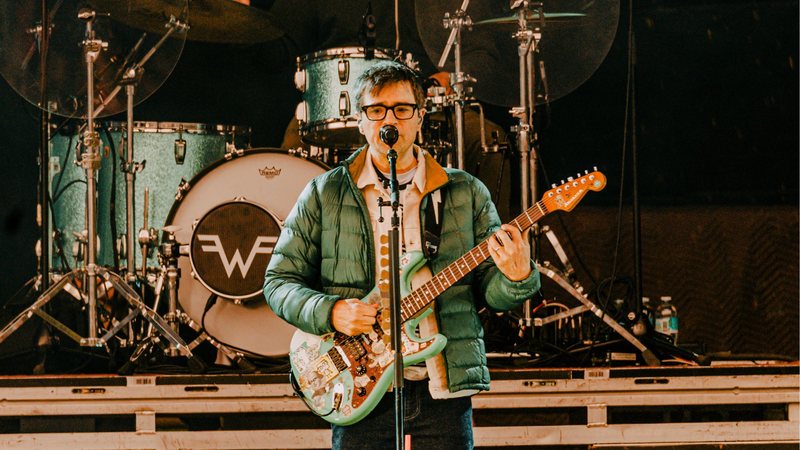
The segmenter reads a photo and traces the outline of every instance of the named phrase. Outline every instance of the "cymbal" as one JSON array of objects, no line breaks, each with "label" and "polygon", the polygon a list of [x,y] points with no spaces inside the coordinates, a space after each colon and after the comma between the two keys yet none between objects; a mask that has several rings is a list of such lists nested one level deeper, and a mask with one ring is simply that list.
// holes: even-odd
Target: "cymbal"
[{"label": "cymbal", "polygon": [[[580,19],[585,18],[587,14],[577,13],[544,13],[544,19],[543,24],[546,29],[555,27],[580,26]],[[517,14],[504,17],[500,17],[473,22],[473,26],[518,26],[519,18]],[[527,14],[525,18],[535,26],[539,23],[540,18],[538,13]]]},{"label": "cymbal", "polygon": [[[15,19],[0,21],[0,72],[15,91],[35,106],[57,115],[72,118],[86,118],[87,88],[85,55],[82,43],[86,38],[86,22],[77,16],[86,3],[74,1],[46,0],[50,29],[45,68],[41,66],[40,44],[42,11],[40,2],[0,2],[0,17]],[[97,14],[91,25],[97,40],[107,43],[107,47],[98,52],[94,64],[95,117],[100,118],[116,114],[127,109],[125,89],[120,89],[114,97],[110,94],[120,87],[124,73],[136,63],[141,63],[140,77],[135,84],[134,105],[141,103],[160,87],[172,72],[183,50],[186,32],[175,32],[158,47],[149,58],[144,58],[169,30],[164,20],[154,32],[145,33],[103,14]],[[42,99],[41,73],[44,69],[46,98]],[[139,8],[130,4],[131,15],[139,15]],[[181,3],[186,9],[187,0],[173,0],[176,4]]]},{"label": "cymbal", "polygon": [[279,38],[283,35],[283,31],[274,25],[276,21],[271,14],[263,10],[238,3],[232,0],[190,0],[188,4],[188,16],[184,11],[186,0],[89,0],[98,11],[111,14],[111,17],[121,21],[132,27],[151,32],[159,32],[163,27],[164,19],[168,20],[171,14],[177,18],[186,17],[189,27],[186,39],[194,41],[218,43],[243,44],[263,42]]},{"label": "cymbal", "polygon": [[[536,79],[540,81],[539,62],[544,64],[550,102],[574,91],[594,73],[606,57],[616,34],[619,16],[619,3],[615,0],[561,0],[544,4],[545,25],[541,30],[535,56],[537,70]],[[466,12],[476,27],[462,30],[462,70],[477,80],[472,86],[475,97],[486,103],[502,106],[518,106],[520,101],[518,42],[514,36],[517,18],[507,2],[492,0],[471,0]],[[452,14],[460,8],[461,0],[415,0],[417,25],[422,42],[431,61],[439,61],[451,31],[441,26],[445,12]],[[452,51],[442,71],[454,72],[454,57]],[[540,84],[535,91],[541,95],[543,86]],[[544,98],[537,98],[537,103],[544,103]]]}]

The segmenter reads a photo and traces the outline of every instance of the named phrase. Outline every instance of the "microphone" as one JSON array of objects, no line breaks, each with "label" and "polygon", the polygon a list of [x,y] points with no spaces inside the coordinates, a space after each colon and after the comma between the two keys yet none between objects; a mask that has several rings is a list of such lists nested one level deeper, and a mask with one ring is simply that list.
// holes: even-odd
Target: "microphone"
[{"label": "microphone", "polygon": [[391,148],[398,141],[399,137],[399,131],[396,126],[388,124],[384,125],[380,128],[379,136],[382,142]]}]

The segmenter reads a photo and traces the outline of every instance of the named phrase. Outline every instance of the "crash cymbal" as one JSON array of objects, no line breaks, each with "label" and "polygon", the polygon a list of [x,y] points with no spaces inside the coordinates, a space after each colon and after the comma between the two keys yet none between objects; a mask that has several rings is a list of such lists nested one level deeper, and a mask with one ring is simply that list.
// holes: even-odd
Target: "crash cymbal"
[{"label": "crash cymbal", "polygon": [[[587,15],[580,13],[544,13],[544,20],[541,22],[544,28],[550,29],[556,27],[580,26],[580,20]],[[518,26],[519,19],[518,15],[511,15],[511,16],[488,19],[473,23],[474,26]],[[526,19],[534,24],[534,26],[538,26],[540,19],[538,12],[526,15]]]},{"label": "crash cymbal", "polygon": [[[46,98],[42,103],[40,51],[41,22],[42,14],[40,2],[0,2],[0,17],[14,20],[0,20],[0,73],[19,94],[32,104],[57,115],[73,118],[85,118],[87,97],[86,63],[82,44],[86,34],[86,22],[78,17],[78,11],[87,5],[81,1],[46,0],[50,25],[49,42],[45,64]],[[151,51],[167,32],[168,19],[162,20],[161,26],[149,33],[133,28],[99,11],[92,24],[97,39],[107,43],[107,48],[98,52],[94,65],[95,106],[98,119],[124,111],[127,107],[124,89],[112,99],[110,94],[119,86],[125,71]],[[160,87],[172,72],[182,52],[185,40],[185,32],[174,32],[142,65],[141,76],[135,86],[134,105],[141,103]],[[130,15],[140,15],[139,7],[129,6]],[[176,1],[180,4],[186,9],[187,0]],[[104,101],[108,102],[99,110]]]},{"label": "crash cymbal", "polygon": [[110,13],[112,18],[116,18],[132,27],[151,32],[159,32],[165,19],[169,19],[170,15],[177,17],[186,17],[189,27],[187,39],[194,41],[221,43],[242,44],[264,42],[283,36],[283,31],[276,27],[274,17],[264,10],[244,5],[232,0],[190,0],[188,4],[188,15],[184,14],[186,0],[91,0],[90,3],[99,11]]},{"label": "crash cymbal", "polygon": [[[543,62],[547,79],[549,100],[556,100],[574,91],[595,72],[607,55],[616,33],[619,16],[619,3],[615,0],[556,0],[543,3],[545,25],[541,30],[536,60]],[[494,0],[471,0],[467,12],[475,26],[470,30],[462,30],[462,70],[477,80],[473,85],[474,96],[487,103],[503,106],[519,106],[519,74],[518,43],[514,36],[517,20],[508,3]],[[441,26],[445,11],[452,14],[460,7],[462,0],[416,0],[416,16],[420,37],[431,60],[439,61],[451,31]],[[452,52],[443,70],[454,72]],[[536,91],[540,94],[543,86],[539,85]],[[540,104],[544,99],[538,98]]]}]

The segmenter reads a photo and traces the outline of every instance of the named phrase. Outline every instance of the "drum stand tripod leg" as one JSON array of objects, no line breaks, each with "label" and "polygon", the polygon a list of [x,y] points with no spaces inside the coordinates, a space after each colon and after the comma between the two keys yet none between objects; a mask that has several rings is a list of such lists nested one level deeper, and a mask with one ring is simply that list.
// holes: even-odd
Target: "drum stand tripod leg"
[{"label": "drum stand tripod leg", "polygon": [[120,329],[138,315],[142,315],[144,319],[148,321],[159,334],[169,342],[170,347],[175,348],[180,355],[187,358],[190,369],[196,372],[200,372],[204,370],[205,366],[199,359],[195,357],[186,344],[173,328],[161,317],[156,312],[145,305],[140,299],[138,295],[129,284],[118,275],[104,269],[99,269],[102,275],[107,278],[125,299],[129,304],[131,308],[131,312],[102,338],[104,342]]},{"label": "drum stand tripod leg", "polygon": [[[154,303],[154,310],[158,307],[163,290],[166,289],[168,294],[168,311],[165,315],[166,322],[171,329],[177,333],[180,324],[186,325],[199,334],[194,340],[186,345],[190,352],[203,342],[207,341],[221,352],[229,359],[234,362],[243,370],[249,372],[256,372],[256,367],[246,359],[242,353],[233,350],[212,338],[203,330],[201,325],[192,320],[187,314],[179,309],[177,300],[178,294],[178,280],[179,276],[178,269],[174,264],[169,266],[162,266],[162,271],[156,283],[156,299]],[[165,351],[171,356],[177,356],[177,348],[171,344]],[[151,324],[144,340],[153,340]]]},{"label": "drum stand tripod leg", "polygon": [[41,309],[54,298],[56,294],[65,290],[73,295],[78,292],[77,300],[81,301],[85,300],[78,290],[70,282],[75,278],[83,274],[83,270],[77,269],[65,275],[42,294],[34,303],[19,314],[0,331],[0,344],[21,327],[28,320],[35,314],[61,331],[66,335],[77,342],[80,342],[82,338],[76,333],[54,318]]},{"label": "drum stand tripod leg", "polygon": [[117,289],[119,293],[130,305],[130,313],[110,329],[101,337],[83,337],[44,311],[43,307],[56,297],[58,293],[63,291],[68,293],[87,306],[91,307],[87,295],[80,291],[76,286],[75,280],[81,278],[85,275],[85,269],[78,269],[74,270],[60,279],[45,292],[29,307],[3,328],[0,332],[0,342],[2,342],[21,327],[29,319],[35,314],[73,340],[83,346],[104,348],[109,351],[108,343],[118,332],[124,328],[135,318],[140,315],[146,320],[172,345],[178,350],[180,354],[188,358],[190,367],[197,371],[201,370],[205,367],[192,353],[188,346],[172,329],[164,320],[142,302],[135,291],[118,275],[103,268],[96,267],[97,275]]},{"label": "drum stand tripod leg", "polygon": [[[161,272],[155,284],[155,300],[153,306],[154,312],[160,306],[162,295],[166,289],[168,301],[167,306],[168,310],[161,325],[177,337],[180,324],[187,325],[200,335],[187,345],[181,341],[170,340],[164,351],[169,356],[185,355],[186,351],[190,352],[201,343],[207,341],[244,370],[250,372],[256,371],[256,367],[244,358],[243,354],[234,351],[213,339],[195,322],[178,307],[178,288],[180,273],[177,263],[180,252],[180,246],[175,238],[176,228],[165,227],[166,236],[158,249],[161,262]],[[154,328],[159,324],[151,323],[143,341],[130,361],[134,363],[144,355],[157,341],[153,334]],[[192,358],[188,361],[192,365]]]},{"label": "drum stand tripod leg", "polygon": [[571,284],[554,269],[549,264],[541,265],[537,264],[539,271],[562,287],[568,293],[578,300],[585,308],[578,307],[570,311],[576,314],[587,310],[593,313],[607,325],[637,349],[641,353],[642,357],[647,365],[654,366],[662,365],[660,359],[637,338],[624,327],[618,323],[587,298],[584,294]]},{"label": "drum stand tripod leg", "polygon": [[229,359],[237,364],[244,372],[254,372],[258,369],[249,361],[245,357],[242,353],[234,350],[210,337],[201,326],[190,318],[185,312],[178,311],[178,318],[181,323],[188,326],[200,334],[193,342],[189,343],[190,349],[195,347],[204,341],[208,342],[215,347]]}]

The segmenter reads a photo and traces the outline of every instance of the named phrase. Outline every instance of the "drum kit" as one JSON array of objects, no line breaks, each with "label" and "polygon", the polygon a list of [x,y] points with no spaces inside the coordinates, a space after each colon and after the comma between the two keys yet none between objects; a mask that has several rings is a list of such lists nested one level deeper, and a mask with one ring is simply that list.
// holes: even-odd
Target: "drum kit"
[{"label": "drum kit", "polygon": [[[147,0],[134,2],[46,0],[41,11],[28,3],[6,2],[2,7],[0,72],[19,94],[43,111],[40,189],[40,296],[0,331],[0,343],[35,315],[84,348],[127,349],[129,370],[154,354],[187,359],[192,370],[206,367],[194,351],[204,341],[218,349],[218,358],[244,369],[253,368],[247,358],[281,358],[288,351],[292,328],[277,317],[260,297],[264,271],[285,219],[305,184],[337,161],[300,151],[249,147],[250,129],[242,126],[134,121],[134,109],[161,86],[177,63],[186,40],[236,44],[264,42],[283,35],[270,13],[227,0]],[[476,10],[487,16],[473,21],[467,13],[469,0],[453,11],[452,2],[435,2],[416,9],[418,25],[426,51],[450,77],[453,90],[430,89],[427,110],[452,109],[456,121],[451,134],[422,136],[429,149],[449,149],[447,163],[464,168],[464,109],[479,100],[515,106],[510,112],[519,122],[515,129],[523,186],[534,187],[531,149],[535,136],[530,123],[535,105],[568,94],[589,77],[609,49],[611,38],[595,36],[581,64],[563,64],[556,73],[570,72],[568,82],[551,82],[543,94],[534,93],[536,72],[546,82],[538,55],[565,49],[540,42],[543,30],[558,30],[591,18],[597,7],[571,14],[546,12],[540,3],[513,0],[502,12]],[[295,83],[303,98],[295,113],[302,143],[327,150],[355,149],[363,143],[357,128],[354,85],[358,76],[378,61],[400,59],[400,49],[344,47],[318,51],[299,58]],[[513,34],[515,58],[499,74],[479,74],[508,84],[500,93],[493,82],[472,84],[473,78],[462,70],[461,33],[474,28],[485,37]],[[87,316],[84,324],[72,327],[48,313],[49,303],[65,293],[78,302]],[[617,9],[591,29],[616,29]],[[99,120],[126,111],[126,121]],[[523,187],[522,208],[527,209],[531,191]],[[184,339],[186,328],[194,329],[190,343]],[[508,96],[509,88],[521,93],[515,100]],[[483,150],[490,148],[480,130]],[[455,66],[447,63],[452,48]],[[61,126],[54,125],[56,116],[64,119]]]}]

